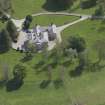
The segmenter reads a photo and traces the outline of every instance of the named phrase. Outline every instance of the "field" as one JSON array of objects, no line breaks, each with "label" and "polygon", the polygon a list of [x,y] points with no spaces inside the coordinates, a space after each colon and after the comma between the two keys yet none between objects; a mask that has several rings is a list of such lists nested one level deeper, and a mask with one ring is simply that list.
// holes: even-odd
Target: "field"
[{"label": "field", "polygon": [[[9,92],[7,92],[5,87],[0,86],[0,105],[75,105],[75,103],[79,103],[83,105],[105,105],[105,68],[102,69],[94,72],[92,72],[89,70],[83,72],[82,75],[75,77],[71,76],[70,73],[73,69],[73,65],[71,65],[65,70],[64,75],[64,84],[61,88],[56,88],[54,82],[59,76],[60,70],[58,65],[56,68],[53,68],[52,75],[52,79],[51,83],[45,88],[43,90],[40,86],[40,85],[43,81],[48,79],[47,77],[47,73],[46,71],[40,72],[38,74],[37,69],[33,68],[38,62],[44,59],[41,53],[35,54],[32,60],[26,62],[22,62],[21,60],[24,56],[26,54],[11,49],[8,53],[0,54],[0,79],[2,79],[2,74],[3,64],[8,64],[9,72],[9,80],[13,77],[12,73],[13,67],[17,64],[23,64],[26,68],[26,76],[24,80],[24,83],[21,88],[15,91]],[[70,36],[80,36],[84,38],[86,42],[87,48],[89,52],[89,59],[93,62],[97,61],[97,54],[95,50],[93,50],[93,44],[99,39],[105,39],[105,25],[99,20],[86,20],[82,22],[81,22],[69,27],[62,32],[62,38],[63,40],[67,40]],[[23,18],[28,14],[29,14],[48,11],[43,8],[44,3],[45,5],[45,0],[12,0],[13,8],[14,10],[13,17],[18,18]],[[62,25],[69,22],[75,21],[78,17],[71,16],[44,15],[40,16],[34,17],[31,27],[32,27],[36,24],[44,25],[48,25],[53,22],[54,23],[58,25],[56,26]],[[65,12],[71,12],[77,13],[88,14],[92,14],[96,7],[90,8],[92,9],[81,10],[78,6],[78,2],[76,2],[72,8],[72,9],[65,10]],[[0,28],[1,30],[3,26],[4,28],[4,24],[0,23]],[[49,63],[52,58],[50,58],[50,61],[48,58],[47,63]]]},{"label": "field", "polygon": [[57,15],[44,15],[40,16],[34,17],[32,22],[31,27],[35,26],[35,24],[38,24],[46,26],[51,24],[52,23],[56,24],[58,26],[66,24],[76,20],[80,18],[73,16],[67,16],[59,15],[61,16]]},{"label": "field", "polygon": [[[41,12],[45,12],[49,11],[53,12],[54,10],[56,13],[58,8],[56,8],[53,6],[51,6],[53,5],[48,3],[46,4],[46,0],[12,0],[12,5],[13,5],[12,9],[13,7],[13,12],[11,14],[12,16],[18,19],[24,18],[26,15],[33,14]],[[97,7],[96,5],[95,7],[88,9],[84,9],[84,10],[80,8],[79,4],[80,2],[80,0],[77,0],[72,7],[73,8],[69,8],[66,10],[58,10],[58,12],[63,12],[61,11],[66,12],[76,13],[87,14],[93,14],[95,10]],[[44,7],[45,3],[47,6],[49,8]],[[50,9],[51,7],[51,11]]]},{"label": "field", "polygon": [[[105,81],[104,77],[105,73],[104,68],[102,71],[94,72],[85,72],[79,77],[71,77],[69,74],[69,72],[73,69],[69,68],[67,69],[64,75],[65,84],[64,87],[57,89],[54,87],[54,83],[53,82],[59,72],[57,68],[56,67],[53,71],[53,80],[47,88],[43,89],[40,88],[40,84],[42,81],[47,79],[46,76],[46,72],[41,72],[43,73],[36,74],[36,70],[32,68],[38,61],[42,59],[42,55],[40,54],[36,54],[32,61],[30,61],[23,64],[27,67],[27,75],[25,79],[24,85],[18,90],[13,92],[7,93],[5,90],[5,88],[0,90],[1,95],[0,96],[0,103],[5,105],[9,104],[10,105],[27,105],[29,104],[34,105],[38,104],[36,105],[65,105],[74,104],[72,103],[78,102],[89,105],[95,105],[104,104],[105,102],[105,97],[104,93],[105,89],[104,88],[105,86],[104,81]],[[75,25],[67,29],[62,33],[62,37],[66,39],[67,38],[71,35],[80,35],[85,38],[88,47],[91,48],[91,47],[95,40],[104,38],[104,32],[98,33],[98,31],[97,31],[102,25],[101,21],[94,21],[88,20],[83,22],[82,22]],[[9,64],[9,67],[11,71],[10,73],[10,77],[12,77],[11,75],[12,69],[15,64],[19,63],[24,54],[11,50],[11,51],[5,54],[1,55],[0,54],[0,59],[1,63],[4,62]],[[92,60],[93,58],[95,62],[96,55],[94,58],[92,55]]]}]

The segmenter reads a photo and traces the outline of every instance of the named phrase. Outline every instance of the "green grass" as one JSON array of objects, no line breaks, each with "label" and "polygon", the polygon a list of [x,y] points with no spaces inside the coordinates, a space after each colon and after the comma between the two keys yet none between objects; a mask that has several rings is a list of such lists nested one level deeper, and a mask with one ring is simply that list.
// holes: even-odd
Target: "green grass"
[{"label": "green grass", "polygon": [[98,20],[87,20],[82,22],[81,22],[74,25],[68,28],[63,31],[62,36],[63,38],[67,38],[72,35],[78,35],[84,37],[89,47],[97,40],[100,39],[105,39],[104,34],[105,30],[104,29],[105,26],[103,22],[102,24],[102,21]]},{"label": "green grass", "polygon": [[88,15],[94,14],[95,11],[98,6],[98,5],[91,8],[83,9],[81,9],[80,5],[80,1],[82,0],[77,0],[71,8],[66,11],[75,13],[84,14],[90,14]]},{"label": "green grass", "polygon": [[73,26],[66,29],[62,32],[62,35],[63,39],[67,39],[71,36],[75,35],[83,37],[85,40],[87,45],[87,49],[88,48],[91,55],[90,56],[91,60],[93,60],[93,61],[97,59],[96,57],[96,53],[93,49],[93,46],[96,41],[101,39],[104,40],[105,38],[104,34],[105,32],[104,30],[105,26],[103,23],[102,25],[102,21],[98,20],[91,20],[93,21],[89,20],[87,20],[82,22],[75,24],[77,25],[73,25]]},{"label": "green grass", "polygon": [[33,23],[32,21],[31,27],[35,26],[35,24],[38,24],[46,26],[51,24],[52,23],[56,24],[58,26],[59,25],[63,25],[76,20],[77,19],[79,18],[74,16],[70,16],[56,15],[41,15],[43,16],[38,16],[33,18]]},{"label": "green grass", "polygon": [[[45,89],[40,89],[39,87],[39,83],[40,85],[41,81],[47,79],[46,72],[43,72],[39,74],[36,74],[36,70],[32,68],[39,60],[44,59],[41,54],[36,54],[32,61],[25,63],[23,64],[26,66],[27,70],[27,76],[26,76],[24,85],[18,90],[13,92],[6,92],[5,89],[0,89],[0,104],[9,105],[30,105],[28,104],[35,105],[71,105],[74,103],[79,102],[83,104],[90,105],[97,105],[105,103],[105,82],[104,84],[105,78],[105,70],[103,69],[102,71],[98,72],[88,72],[90,73],[84,72],[81,76],[74,78],[69,75],[69,73],[72,69],[71,67],[67,69],[66,70],[64,74],[64,79],[65,83],[64,87],[58,88],[60,89],[55,89],[53,82]],[[103,25],[102,26],[101,21],[93,21],[87,20],[83,22],[81,22],[68,28],[62,33],[62,37],[65,39],[72,35],[77,35],[77,34],[85,38],[87,45],[88,48],[91,48],[94,42],[98,39],[104,39],[104,31],[102,32],[98,32],[98,31]],[[17,51],[12,50],[8,52],[8,53],[0,55],[0,61],[9,64],[10,70],[10,77],[12,77],[11,72],[12,74],[12,69],[15,64],[19,63],[24,54],[16,52]],[[59,72],[59,70],[60,69],[56,68],[54,69],[53,70],[53,80],[54,80]],[[92,56],[92,59],[96,58]]]},{"label": "green grass", "polygon": [[[32,66],[40,59],[42,59],[40,54],[37,54],[33,60],[24,64],[27,68],[27,76],[26,76],[24,85],[18,90],[13,92],[6,92],[5,89],[0,89],[0,104],[9,105],[30,105],[28,104],[35,105],[66,105],[64,104],[69,105],[76,102],[84,103],[88,105],[97,105],[101,103],[104,103],[105,97],[105,93],[104,95],[105,89],[105,83],[104,85],[105,78],[104,80],[105,71],[90,73],[85,74],[85,72],[82,76],[75,78],[71,78],[69,75],[69,73],[70,69],[67,69],[64,75],[65,79],[65,86],[58,89],[55,89],[55,88],[52,82],[46,89],[40,89],[39,87],[39,83],[40,85],[41,81],[46,79],[46,73],[36,74],[34,69],[32,69]],[[16,53],[16,52],[12,50],[6,54],[0,55],[0,60],[4,60],[1,62],[7,62],[11,68],[10,71],[12,71],[12,67],[19,62],[19,59],[23,57],[21,56],[24,55],[20,53]],[[57,73],[57,69],[53,71],[53,73]]]},{"label": "green grass", "polygon": [[14,11],[13,16],[19,18],[24,18],[26,15],[35,13],[40,12],[43,10],[42,7],[46,0],[12,0],[13,9]]},{"label": "green grass", "polygon": [[[91,73],[93,72],[86,73],[88,72],[84,72],[81,76],[74,78],[69,75],[69,72],[73,69],[70,67],[65,70],[64,76],[65,86],[58,89],[55,89],[53,82],[45,89],[40,89],[39,85],[43,80],[47,79],[46,72],[43,72],[39,74],[36,74],[36,70],[32,68],[34,65],[42,59],[44,59],[41,54],[35,54],[35,57],[30,61],[22,64],[27,68],[26,74],[27,74],[23,85],[19,90],[12,92],[6,92],[5,88],[0,88],[0,105],[51,105],[71,105],[77,102],[79,102],[85,105],[103,105],[105,102],[105,69],[101,70],[103,71]],[[86,40],[87,46],[90,50],[91,54],[90,53],[90,58],[94,61],[96,60],[96,56],[94,51],[92,50],[92,46],[97,39],[105,39],[104,32],[105,34],[104,28],[105,28],[101,21],[96,21],[87,20],[82,22],[81,22],[66,29],[62,33],[62,37],[63,39],[67,39],[70,37],[68,36],[77,35],[82,36]],[[14,12],[13,16],[18,18],[22,18],[26,16],[28,14],[30,14],[43,11],[42,6],[45,2],[45,0],[12,0]],[[9,65],[9,78],[12,78],[12,72],[13,68],[16,64],[20,63],[20,59],[22,59],[24,55],[23,53],[20,53],[13,50],[10,51],[4,54],[0,54],[0,78],[2,78],[2,64],[5,63]],[[34,19],[31,27],[35,25],[35,24],[48,25],[52,22],[53,22],[58,25],[62,25],[65,23],[71,22],[77,19],[77,17],[68,16],[64,16],[60,17],[61,16],[56,16],[42,15],[44,16],[39,16],[35,18]],[[76,7],[79,3],[75,4],[73,8],[76,8],[74,12],[80,13],[84,13],[88,14],[93,13],[93,12],[96,7],[90,9],[84,10],[79,9],[79,7],[77,8]],[[54,81],[56,77],[57,78],[59,72],[59,68],[55,68],[54,70],[53,68],[53,79]],[[0,23],[0,30],[3,26],[2,22]],[[103,31],[99,29],[103,26]]]},{"label": "green grass", "polygon": [[[12,16],[16,18],[23,18],[27,15],[36,13],[41,12],[50,11],[45,9],[44,10],[43,6],[46,2],[46,0],[12,0],[12,7],[13,9]],[[61,11],[68,12],[76,13],[85,14],[93,14],[95,10],[97,7],[98,6],[93,7],[89,9],[81,9],[80,6],[80,0],[77,0],[72,7],[67,9],[68,10],[62,10],[57,12],[63,12]]]}]

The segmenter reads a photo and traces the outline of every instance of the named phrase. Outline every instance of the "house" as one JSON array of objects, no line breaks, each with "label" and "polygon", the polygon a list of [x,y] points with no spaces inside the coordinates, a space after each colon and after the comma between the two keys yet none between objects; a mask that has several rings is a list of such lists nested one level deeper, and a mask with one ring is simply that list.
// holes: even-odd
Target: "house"
[{"label": "house", "polygon": [[[30,30],[29,29],[29,33],[28,31],[26,35],[27,35],[27,40],[31,42],[29,43],[32,43],[36,45],[37,50],[39,50],[43,49],[46,44],[47,44],[47,46],[50,41],[54,41],[56,38],[56,25],[53,24],[47,27],[41,27],[40,25],[36,25],[35,28],[34,28]],[[22,45],[23,50],[25,48],[23,47],[24,45]],[[25,42],[23,43],[25,44]]]}]

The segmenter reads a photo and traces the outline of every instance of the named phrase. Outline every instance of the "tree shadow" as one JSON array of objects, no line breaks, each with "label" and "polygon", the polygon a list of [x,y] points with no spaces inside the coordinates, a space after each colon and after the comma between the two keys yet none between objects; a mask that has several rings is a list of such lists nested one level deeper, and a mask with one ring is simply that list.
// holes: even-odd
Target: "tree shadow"
[{"label": "tree shadow", "polygon": [[57,79],[53,81],[55,88],[58,89],[63,86],[63,80],[59,79]]},{"label": "tree shadow", "polygon": [[61,64],[65,67],[67,67],[71,65],[72,64],[72,60],[70,59],[65,61]]},{"label": "tree shadow", "polygon": [[66,7],[58,6],[57,3],[56,4],[54,0],[46,0],[45,4],[42,6],[45,10],[53,12],[61,11],[69,9]]},{"label": "tree shadow", "polygon": [[3,54],[8,53],[10,49],[0,49],[0,54]]},{"label": "tree shadow", "polygon": [[43,89],[47,88],[51,82],[51,80],[43,80],[40,85],[40,88]]},{"label": "tree shadow", "polygon": [[43,65],[44,67],[45,62],[46,61],[42,60],[40,61],[36,64],[35,64],[33,68],[36,69],[38,69],[42,67]]},{"label": "tree shadow", "polygon": [[2,80],[0,80],[0,88],[3,88],[5,85],[6,81]]},{"label": "tree shadow", "polygon": [[39,66],[40,68],[36,70],[36,74],[39,74],[48,70],[48,65],[43,65],[43,67]]},{"label": "tree shadow", "polygon": [[10,80],[6,83],[6,91],[10,92],[13,91],[20,89],[20,88],[23,84],[24,83],[22,79],[21,80],[16,78],[14,78]]},{"label": "tree shadow", "polygon": [[102,70],[104,67],[105,69],[105,65],[103,64],[104,65],[100,65],[100,61],[98,61],[93,63],[92,63],[90,67],[91,72],[96,72]]},{"label": "tree shadow", "polygon": [[81,76],[84,70],[84,65],[81,64],[79,65],[75,68],[76,69],[69,72],[71,73],[69,73],[71,77],[76,77]]},{"label": "tree shadow", "polygon": [[105,26],[100,27],[97,31],[100,32],[98,33],[105,32]]},{"label": "tree shadow", "polygon": [[33,57],[30,53],[29,55],[25,55],[20,61],[23,63],[27,62],[31,60],[32,60]]}]

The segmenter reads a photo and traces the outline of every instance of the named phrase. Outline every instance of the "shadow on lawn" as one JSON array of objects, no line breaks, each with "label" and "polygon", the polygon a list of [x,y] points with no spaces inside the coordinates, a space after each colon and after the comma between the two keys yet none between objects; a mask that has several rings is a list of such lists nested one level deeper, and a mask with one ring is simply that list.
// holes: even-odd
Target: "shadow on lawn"
[{"label": "shadow on lawn", "polygon": [[40,85],[40,88],[43,89],[47,88],[51,82],[51,80],[43,80]]},{"label": "shadow on lawn", "polygon": [[101,61],[97,61],[93,63],[89,63],[88,65],[83,65],[81,64],[77,66],[74,70],[70,71],[70,73],[69,73],[71,77],[76,77],[81,76],[84,71],[93,72],[97,72],[103,70],[105,68],[105,64],[101,65],[100,62]]},{"label": "shadow on lawn", "polygon": [[25,55],[20,61],[23,63],[27,62],[32,60],[33,56],[31,55]]},{"label": "shadow on lawn", "polygon": [[6,91],[10,92],[16,90],[20,89],[20,88],[23,84],[24,83],[23,80],[19,80],[19,79],[14,78],[10,80],[9,80],[6,85]]},{"label": "shadow on lawn", "polygon": [[71,77],[77,77],[81,75],[82,75],[82,74],[84,70],[84,66],[83,65],[79,65],[75,68],[76,69],[69,72],[71,73],[69,73]]},{"label": "shadow on lawn", "polygon": [[61,11],[69,9],[66,7],[62,7],[57,5],[57,3],[52,2],[55,0],[46,0],[46,3],[42,6],[45,10],[53,12]]}]

